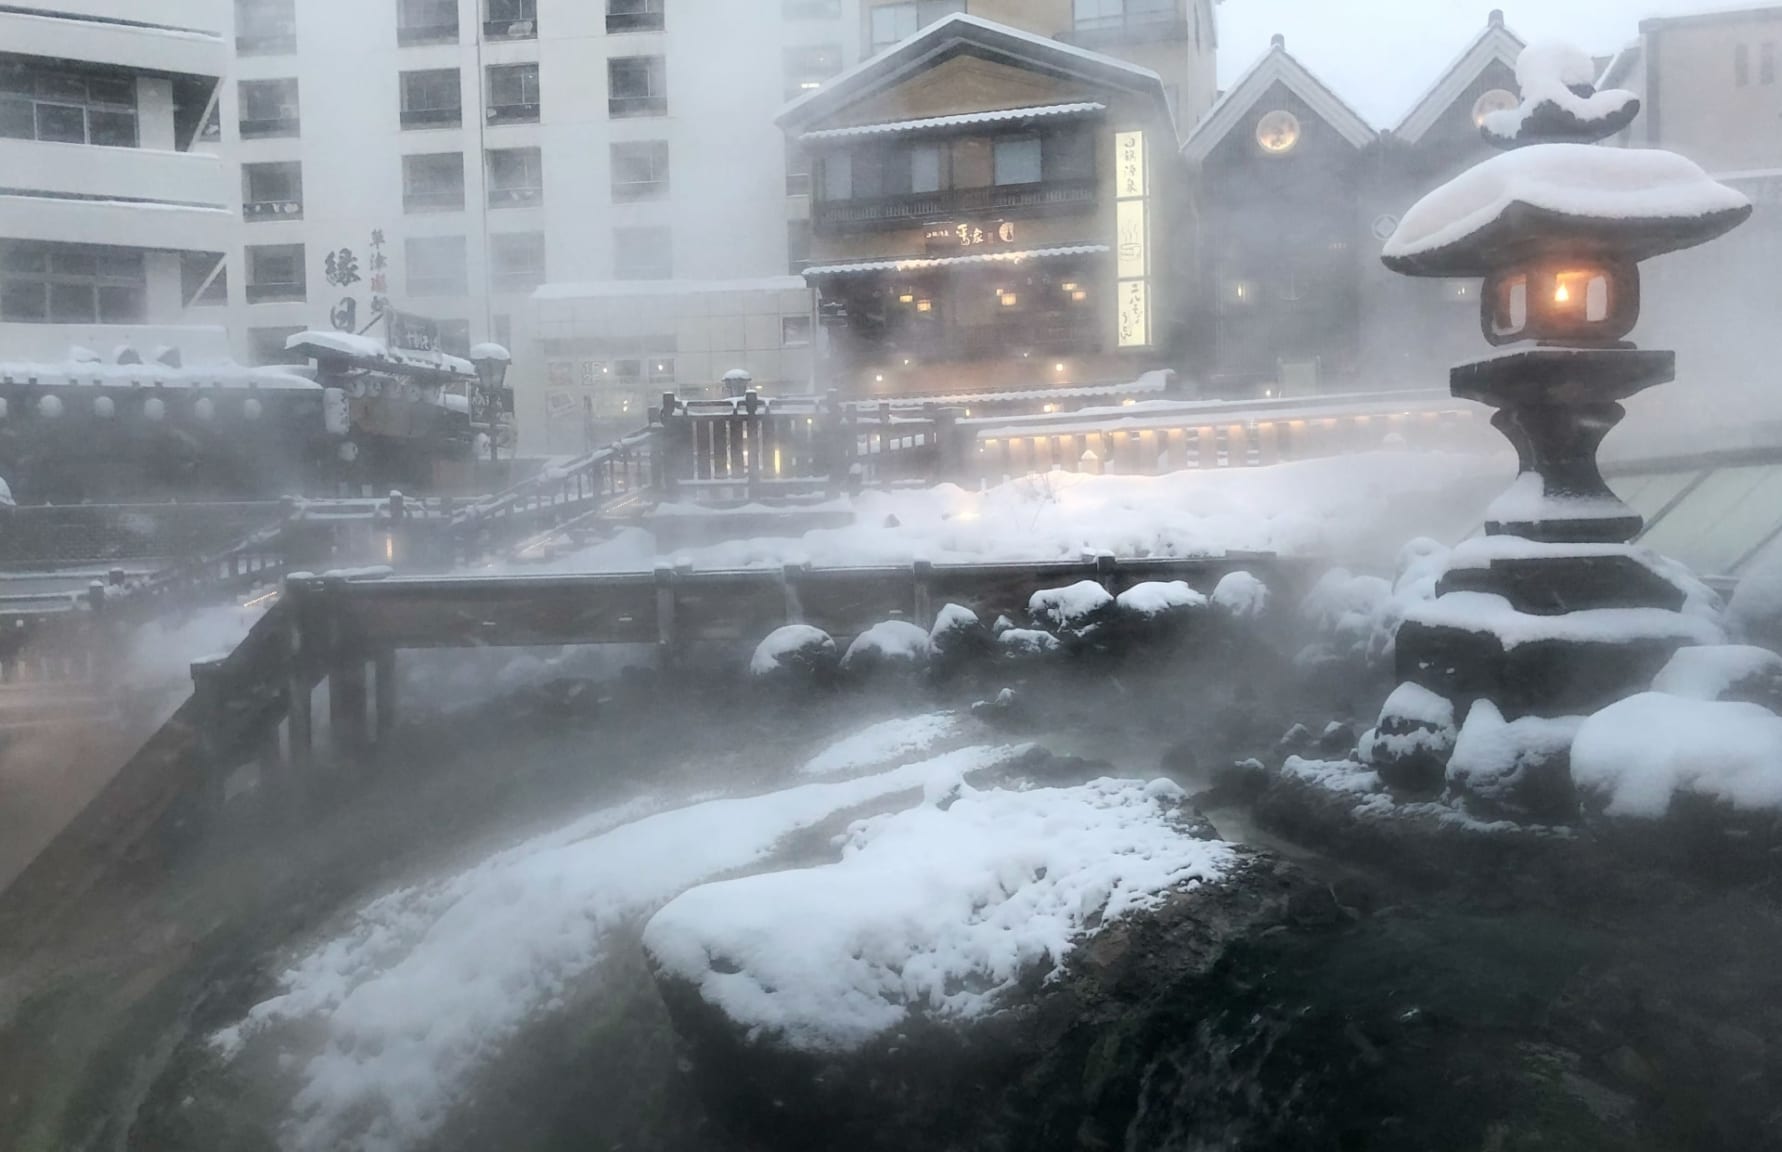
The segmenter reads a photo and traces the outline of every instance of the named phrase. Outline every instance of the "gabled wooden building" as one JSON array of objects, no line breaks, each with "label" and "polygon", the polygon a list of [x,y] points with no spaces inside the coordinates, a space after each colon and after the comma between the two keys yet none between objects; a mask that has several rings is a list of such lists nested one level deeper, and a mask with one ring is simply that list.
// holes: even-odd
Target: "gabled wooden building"
[{"label": "gabled wooden building", "polygon": [[1164,239],[1181,231],[1178,216],[1188,205],[1174,122],[1163,81],[1155,71],[1107,55],[958,13],[937,22],[789,106],[778,121],[812,167],[810,282],[821,334],[817,375],[860,397],[992,391],[1131,379],[1175,359],[1183,305]]},{"label": "gabled wooden building", "polygon": [[1278,36],[1269,52],[1227,92],[1184,142],[1195,194],[1192,231],[1175,237],[1177,259],[1192,272],[1183,367],[1203,395],[1234,398],[1423,388],[1444,378],[1449,365],[1476,352],[1478,306],[1476,282],[1419,281],[1388,275],[1379,262],[1380,249],[1404,210],[1422,195],[1488,155],[1478,124],[1488,111],[1517,104],[1514,63],[1524,44],[1504,26],[1501,12],[1492,12],[1485,27],[1391,131],[1378,131],[1298,61]]}]

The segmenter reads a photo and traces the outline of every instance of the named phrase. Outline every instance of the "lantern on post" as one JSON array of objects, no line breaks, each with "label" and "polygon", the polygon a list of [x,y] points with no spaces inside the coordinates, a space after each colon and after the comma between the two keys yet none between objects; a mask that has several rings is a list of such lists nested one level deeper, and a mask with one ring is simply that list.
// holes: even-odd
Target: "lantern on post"
[{"label": "lantern on post", "polygon": [[486,415],[491,463],[498,459],[498,437],[497,432],[501,414],[513,411],[512,392],[506,388],[505,382],[511,362],[511,355],[503,345],[484,342],[471,349],[471,359],[477,373],[482,397],[481,409]]},{"label": "lantern on post", "polygon": [[1517,62],[1522,104],[1484,117],[1482,133],[1504,151],[1427,196],[1407,213],[1382,253],[1387,268],[1411,276],[1483,279],[1481,328],[1488,343],[1501,347],[1533,341],[1534,347],[1453,370],[1452,392],[1496,408],[1495,423],[1521,455],[1518,483],[1491,509],[1487,531],[1549,541],[1626,542],[1639,532],[1642,520],[1610,492],[1596,468],[1597,447],[1624,415],[1619,401],[1674,378],[1674,353],[1640,351],[1625,342],[1641,314],[1639,262],[1714,239],[1746,220],[1753,207],[1743,195],[1714,181],[1692,162],[1671,152],[1591,146],[1627,126],[1639,112],[1639,100],[1628,91],[1595,91],[1591,59],[1575,47],[1532,45]]},{"label": "lantern on post", "polygon": [[[1482,279],[1481,324],[1484,339],[1503,353],[1451,370],[1451,392],[1494,409],[1492,423],[1518,451],[1519,475],[1486,512],[1486,537],[1457,547],[1430,601],[1409,609],[1395,639],[1398,678],[1410,687],[1389,699],[1375,730],[1390,739],[1363,751],[1389,785],[1420,790],[1442,788],[1453,739],[1431,728],[1429,694],[1442,697],[1458,724],[1481,699],[1491,701],[1503,718],[1582,716],[1645,688],[1677,647],[1712,631],[1712,626],[1682,611],[1700,586],[1677,567],[1629,544],[1641,531],[1643,519],[1611,491],[1598,470],[1597,449],[1625,414],[1622,401],[1675,376],[1675,353],[1639,349],[1626,341],[1641,315],[1640,263],[1717,238],[1747,219],[1753,205],[1685,158],[1663,151],[1593,146],[1631,124],[1641,107],[1632,92],[1595,90],[1591,58],[1568,45],[1541,44],[1526,48],[1517,63],[1520,105],[1486,114],[1480,130],[1502,152],[1435,190],[1407,212],[1381,253],[1387,268],[1409,276]],[[1515,785],[1490,800],[1513,813],[1563,820],[1575,799],[1563,759],[1531,754]],[[1636,609],[1603,627],[1599,609]]]}]

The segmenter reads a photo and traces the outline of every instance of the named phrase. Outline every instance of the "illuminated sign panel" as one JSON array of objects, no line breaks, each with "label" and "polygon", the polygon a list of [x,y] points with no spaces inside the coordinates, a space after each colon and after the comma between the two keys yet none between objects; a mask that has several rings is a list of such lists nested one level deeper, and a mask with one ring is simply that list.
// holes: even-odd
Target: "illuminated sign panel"
[{"label": "illuminated sign panel", "polygon": [[1120,347],[1142,347],[1150,345],[1148,283],[1144,280],[1121,281],[1117,289],[1117,311],[1118,343]]},{"label": "illuminated sign panel", "polygon": [[1142,279],[1148,276],[1147,202],[1143,199],[1119,201],[1116,206],[1117,264],[1117,278],[1121,280]]},{"label": "illuminated sign panel", "polygon": [[979,223],[939,223],[926,228],[924,234],[926,248],[929,252],[986,247],[1004,247],[1015,243],[1018,238],[1017,224],[1010,221],[992,221]]},{"label": "illuminated sign panel", "polygon": [[1148,183],[1146,142],[1144,132],[1116,132],[1115,141],[1116,175],[1115,243],[1117,284],[1116,289],[1117,344],[1121,349],[1150,347],[1149,276]]}]

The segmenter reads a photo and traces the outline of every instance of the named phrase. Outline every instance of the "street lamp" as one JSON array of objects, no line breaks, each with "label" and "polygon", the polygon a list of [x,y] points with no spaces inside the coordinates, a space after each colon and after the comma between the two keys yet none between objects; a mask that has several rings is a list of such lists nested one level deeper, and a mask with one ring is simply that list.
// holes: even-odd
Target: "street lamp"
[{"label": "street lamp", "polygon": [[479,379],[489,426],[489,445],[491,462],[498,460],[498,443],[497,428],[500,415],[504,408],[505,382],[511,362],[511,354],[504,346],[492,343],[477,344],[471,351],[471,359]]}]

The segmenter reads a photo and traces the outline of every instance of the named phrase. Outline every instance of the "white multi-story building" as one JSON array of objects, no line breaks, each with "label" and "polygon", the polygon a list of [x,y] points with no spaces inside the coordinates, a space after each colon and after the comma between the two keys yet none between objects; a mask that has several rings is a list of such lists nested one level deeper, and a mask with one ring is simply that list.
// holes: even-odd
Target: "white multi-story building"
[{"label": "white multi-story building", "polygon": [[[229,257],[227,321],[244,355],[259,362],[280,358],[287,335],[303,328],[371,324],[375,296],[400,310],[440,319],[448,348],[492,340],[514,345],[516,384],[545,376],[548,355],[558,375],[624,374],[638,396],[705,380],[712,365],[700,331],[680,331],[676,316],[632,317],[602,285],[644,280],[694,283],[693,311],[718,283],[785,276],[798,253],[802,227],[788,218],[786,148],[773,118],[786,99],[840,71],[859,55],[857,0],[406,0],[229,0],[233,8],[233,73],[221,100],[222,147],[239,177],[231,192],[239,223]],[[588,320],[571,331],[572,304],[536,324],[527,318],[532,291],[548,282],[593,287],[573,292]],[[809,366],[781,358],[776,317],[774,359],[758,376],[806,378]]]},{"label": "white multi-story building", "polygon": [[194,301],[223,298],[222,260],[235,234],[230,174],[205,129],[229,61],[223,0],[33,0],[29,6],[0,6],[0,244],[0,360],[61,361],[72,344],[103,351],[123,345],[180,345],[189,354],[226,354],[215,308],[193,307]]}]

